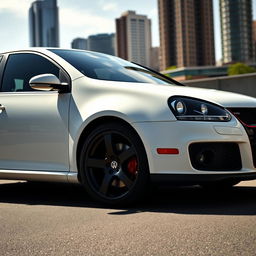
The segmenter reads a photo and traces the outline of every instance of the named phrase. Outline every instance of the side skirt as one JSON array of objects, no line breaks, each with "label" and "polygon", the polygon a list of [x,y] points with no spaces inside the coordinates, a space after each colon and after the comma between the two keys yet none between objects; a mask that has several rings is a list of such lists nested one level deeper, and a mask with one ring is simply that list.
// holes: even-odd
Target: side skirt
[{"label": "side skirt", "polygon": [[[68,172],[60,172],[40,171],[34,171],[16,170],[0,170],[0,179],[19,180],[39,181],[54,182],[62,182],[66,183],[70,182],[68,177],[70,173]],[[70,180],[74,182],[75,182],[75,178],[74,177]]]}]

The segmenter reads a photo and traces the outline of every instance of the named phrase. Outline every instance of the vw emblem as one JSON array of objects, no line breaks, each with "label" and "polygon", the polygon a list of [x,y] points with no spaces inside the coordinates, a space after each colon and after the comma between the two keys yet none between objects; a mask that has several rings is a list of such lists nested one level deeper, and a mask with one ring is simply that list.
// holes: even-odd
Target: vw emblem
[{"label": "vw emblem", "polygon": [[117,161],[112,161],[111,164],[110,164],[112,169],[117,169],[118,165]]}]

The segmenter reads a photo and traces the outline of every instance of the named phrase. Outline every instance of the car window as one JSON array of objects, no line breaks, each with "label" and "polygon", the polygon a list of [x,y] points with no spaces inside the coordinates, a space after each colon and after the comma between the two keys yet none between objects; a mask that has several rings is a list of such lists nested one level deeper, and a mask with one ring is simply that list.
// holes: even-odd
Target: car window
[{"label": "car window", "polygon": [[140,66],[120,58],[105,54],[93,52],[70,50],[52,49],[48,49],[63,58],[78,70],[86,76],[94,79],[115,81],[126,82],[147,83],[156,84],[167,84],[165,85],[176,84],[166,77],[166,78],[162,75]]},{"label": "car window", "polygon": [[51,62],[45,58],[39,55],[26,53],[21,53],[17,54],[11,54],[8,58],[6,66],[4,71],[1,91],[6,92],[34,91],[29,84],[29,80],[34,76],[42,74],[49,73],[56,75],[58,78],[60,75],[60,68],[59,68]]}]

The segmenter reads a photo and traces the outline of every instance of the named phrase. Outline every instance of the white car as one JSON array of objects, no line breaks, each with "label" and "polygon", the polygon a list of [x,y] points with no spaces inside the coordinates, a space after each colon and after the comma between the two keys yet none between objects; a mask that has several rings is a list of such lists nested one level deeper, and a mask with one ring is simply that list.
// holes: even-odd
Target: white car
[{"label": "white car", "polygon": [[21,179],[25,180],[82,183],[90,195],[97,200],[109,204],[126,204],[142,198],[146,192],[150,182],[163,182],[167,184],[196,184],[214,186],[231,186],[243,180],[256,179],[256,99],[242,95],[219,91],[186,87],[156,72],[113,56],[88,51],[57,49],[32,48],[32,49],[9,52],[0,55],[0,76],[1,80],[0,107],[0,179]]}]

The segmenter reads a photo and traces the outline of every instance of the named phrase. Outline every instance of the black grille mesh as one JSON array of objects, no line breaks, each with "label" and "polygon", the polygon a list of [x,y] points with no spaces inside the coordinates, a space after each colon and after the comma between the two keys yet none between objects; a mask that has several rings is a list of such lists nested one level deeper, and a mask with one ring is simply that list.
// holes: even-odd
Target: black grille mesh
[{"label": "black grille mesh", "polygon": [[248,135],[250,141],[253,159],[254,165],[255,168],[256,166],[256,108],[233,108],[229,109],[229,111],[234,114],[244,127]]}]

